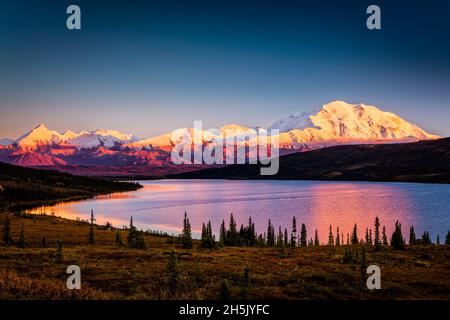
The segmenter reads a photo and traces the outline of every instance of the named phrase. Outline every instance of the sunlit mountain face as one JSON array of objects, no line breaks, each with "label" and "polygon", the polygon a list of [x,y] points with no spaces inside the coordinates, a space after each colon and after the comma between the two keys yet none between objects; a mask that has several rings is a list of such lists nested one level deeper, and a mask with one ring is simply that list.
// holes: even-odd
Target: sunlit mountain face
[{"label": "sunlit mountain face", "polygon": [[[23,166],[67,166],[71,167],[84,166],[128,167],[125,171],[129,173],[129,167],[165,168],[166,173],[171,171],[170,153],[173,145],[178,142],[172,140],[172,132],[146,139],[142,139],[130,134],[117,131],[100,129],[92,131],[73,132],[69,130],[61,133],[49,129],[43,124],[41,124],[14,141],[5,139],[0,147],[0,161]],[[269,129],[279,130],[280,154],[306,151],[341,144],[410,142],[429,139],[435,139],[440,137],[429,133],[392,113],[383,111],[374,106],[362,104],[351,104],[341,101],[333,101],[309,113],[295,113],[274,123]],[[198,130],[191,128],[176,129],[182,135],[202,137],[203,146],[214,145],[220,137],[236,138],[237,144],[246,144],[246,135],[255,129],[230,123],[215,131]],[[114,174],[121,174],[120,169],[114,169]],[[98,169],[91,170],[93,174],[99,174]],[[82,174],[89,174],[90,170],[84,170]],[[109,170],[100,170],[107,175]],[[225,150],[225,152],[234,152],[234,150]],[[179,167],[172,171],[180,171]],[[134,173],[146,172],[138,170]]]}]

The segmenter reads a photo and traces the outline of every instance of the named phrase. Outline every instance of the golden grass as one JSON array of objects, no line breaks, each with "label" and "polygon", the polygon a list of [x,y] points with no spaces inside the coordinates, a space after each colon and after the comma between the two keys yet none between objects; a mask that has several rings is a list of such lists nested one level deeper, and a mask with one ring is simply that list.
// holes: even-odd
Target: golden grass
[{"label": "golden grass", "polygon": [[[360,263],[343,264],[344,247],[312,247],[289,249],[267,248],[226,247],[212,251],[197,248],[198,243],[190,250],[184,250],[162,237],[146,236],[147,250],[120,248],[113,245],[115,231],[95,229],[96,245],[87,245],[88,224],[46,216],[35,216],[28,218],[10,215],[14,240],[18,238],[20,227],[23,223],[28,247],[24,249],[0,246],[0,299],[218,299],[223,278],[229,283],[231,298],[237,299],[244,298],[243,275],[246,265],[250,268],[250,285],[246,290],[245,297],[251,299],[450,299],[450,246],[425,246],[410,247],[405,251],[393,251],[390,247],[378,252],[366,247],[367,265],[376,264],[381,267],[382,290],[370,291],[360,287]],[[176,250],[181,274],[180,288],[174,296],[169,292],[165,270],[169,252]],[[82,274],[82,289],[75,293],[65,288],[67,266],[73,264],[80,266]],[[54,244],[58,238],[63,242],[63,262],[57,263],[54,258]],[[45,235],[49,248],[40,248],[39,243]],[[123,242],[126,242],[126,231],[121,231]],[[1,222],[8,213],[0,213]]]}]

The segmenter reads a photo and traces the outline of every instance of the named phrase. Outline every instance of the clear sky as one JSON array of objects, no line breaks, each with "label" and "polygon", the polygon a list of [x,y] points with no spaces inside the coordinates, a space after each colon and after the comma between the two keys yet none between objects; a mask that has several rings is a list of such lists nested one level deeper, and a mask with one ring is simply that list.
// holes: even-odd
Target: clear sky
[{"label": "clear sky", "polygon": [[[0,0],[0,138],[15,138],[42,122],[54,130],[93,130],[97,128],[114,129],[149,137],[181,127],[192,126],[194,120],[203,120],[206,128],[217,127],[230,123],[252,126],[269,126],[275,121],[297,111],[309,111],[332,100],[371,104],[395,113],[433,133],[450,136],[450,7],[449,1],[299,1],[293,2],[240,0],[215,1],[80,1]],[[69,31],[66,27],[66,7],[71,4],[79,4],[82,14],[82,31]],[[370,31],[366,28],[366,7],[374,2],[381,7],[382,30]]]}]

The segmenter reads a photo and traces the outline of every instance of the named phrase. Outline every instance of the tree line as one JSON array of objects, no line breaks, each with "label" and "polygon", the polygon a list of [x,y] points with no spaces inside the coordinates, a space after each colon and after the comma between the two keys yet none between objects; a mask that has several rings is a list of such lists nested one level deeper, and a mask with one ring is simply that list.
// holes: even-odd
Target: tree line
[{"label": "tree line", "polygon": [[[388,240],[385,226],[381,226],[379,218],[375,217],[373,233],[371,228],[365,228],[364,236],[360,238],[357,224],[355,223],[351,233],[347,233],[345,238],[339,226],[335,229],[330,225],[326,243],[320,241],[317,228],[309,239],[306,226],[303,222],[299,228],[294,215],[290,231],[286,228],[278,227],[277,231],[269,218],[266,232],[257,234],[254,223],[250,216],[246,225],[241,224],[239,229],[232,213],[227,224],[223,219],[219,229],[219,239],[214,235],[211,221],[202,224],[200,243],[200,248],[208,249],[229,246],[266,247],[294,248],[299,247],[326,245],[330,246],[353,245],[361,244],[372,246],[379,250],[382,246],[390,246],[399,250],[404,249],[406,244],[413,245],[433,245],[428,231],[423,232],[421,238],[417,237],[413,225],[409,230],[409,242],[403,235],[401,222],[396,221],[393,232]],[[148,248],[145,239],[146,234],[170,237],[167,233],[138,230],[134,225],[132,216],[129,225],[125,230],[127,231],[126,246],[130,248],[141,249]],[[21,227],[18,239],[14,241],[11,235],[11,223],[8,215],[3,222],[2,239],[5,246],[15,245],[20,248],[27,248],[24,226]],[[191,224],[185,211],[182,232],[175,240],[185,249],[190,249],[194,247]],[[91,209],[91,214],[88,224],[87,244],[95,246],[95,220],[94,213]],[[116,230],[113,244],[120,247],[125,246],[120,230]],[[444,241],[444,245],[450,245],[450,231],[448,231]],[[47,242],[44,236],[41,241],[41,247],[46,247]],[[441,242],[438,234],[435,244],[440,246]]]},{"label": "tree line", "polygon": [[[241,224],[239,229],[233,214],[231,214],[227,225],[223,219],[219,229],[219,237],[218,241],[212,231],[211,221],[202,224],[202,229],[200,243],[200,248],[213,249],[217,247],[230,246],[269,247],[300,247],[326,245],[330,246],[353,245],[361,244],[372,246],[379,250],[382,246],[389,246],[399,250],[404,249],[407,242],[403,235],[401,222],[396,221],[393,232],[388,239],[385,226],[381,226],[379,218],[377,216],[374,221],[374,229],[366,228],[364,236],[360,237],[357,224],[355,223],[351,233],[347,233],[344,239],[344,233],[340,231],[339,226],[335,229],[330,224],[327,242],[323,244],[319,238],[317,229],[316,228],[312,236],[308,238],[308,231],[304,223],[298,228],[297,221],[294,215],[292,221],[292,225],[289,233],[287,228],[283,229],[280,225],[277,230],[269,218],[266,232],[258,234],[255,230],[255,225],[250,216],[247,225]],[[186,211],[184,216],[182,233],[179,236],[179,241],[184,249],[188,249],[193,248],[193,243],[191,227]],[[415,230],[411,225],[409,235],[409,245],[432,245],[428,230],[423,233],[421,238],[416,237]],[[448,231],[444,243],[450,246],[450,231]],[[438,234],[435,244],[440,245],[440,238]]]}]

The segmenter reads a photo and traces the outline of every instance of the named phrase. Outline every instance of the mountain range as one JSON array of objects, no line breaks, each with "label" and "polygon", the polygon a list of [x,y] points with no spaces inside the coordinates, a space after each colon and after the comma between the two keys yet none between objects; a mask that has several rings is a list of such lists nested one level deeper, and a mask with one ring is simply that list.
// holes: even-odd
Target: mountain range
[{"label": "mountain range", "polygon": [[[69,130],[62,133],[48,129],[43,123],[16,139],[0,139],[0,161],[22,166],[39,167],[53,167],[77,173],[77,167],[83,167],[82,174],[99,174],[98,168],[102,166],[101,175],[113,170],[115,175],[121,172],[117,167],[126,168],[141,168],[136,172],[143,173],[150,172],[155,173],[155,167],[170,173],[171,169],[177,172],[181,169],[170,162],[170,154],[172,147],[177,141],[172,141],[172,132],[147,139],[142,139],[130,134],[122,133],[118,131],[101,129],[76,133]],[[431,134],[390,112],[385,112],[374,106],[362,104],[351,104],[341,101],[333,101],[309,113],[295,113],[274,123],[269,129],[279,129],[280,154],[308,151],[341,144],[371,144],[409,142],[439,138],[439,136]],[[182,136],[187,133],[200,135],[204,146],[215,144],[219,133],[237,139],[238,143],[245,144],[245,135],[255,129],[234,124],[221,127],[218,132],[206,131],[197,132],[192,128],[184,128],[176,130]],[[196,166],[185,166],[190,171]],[[234,152],[234,150],[224,150],[224,152]]]}]

